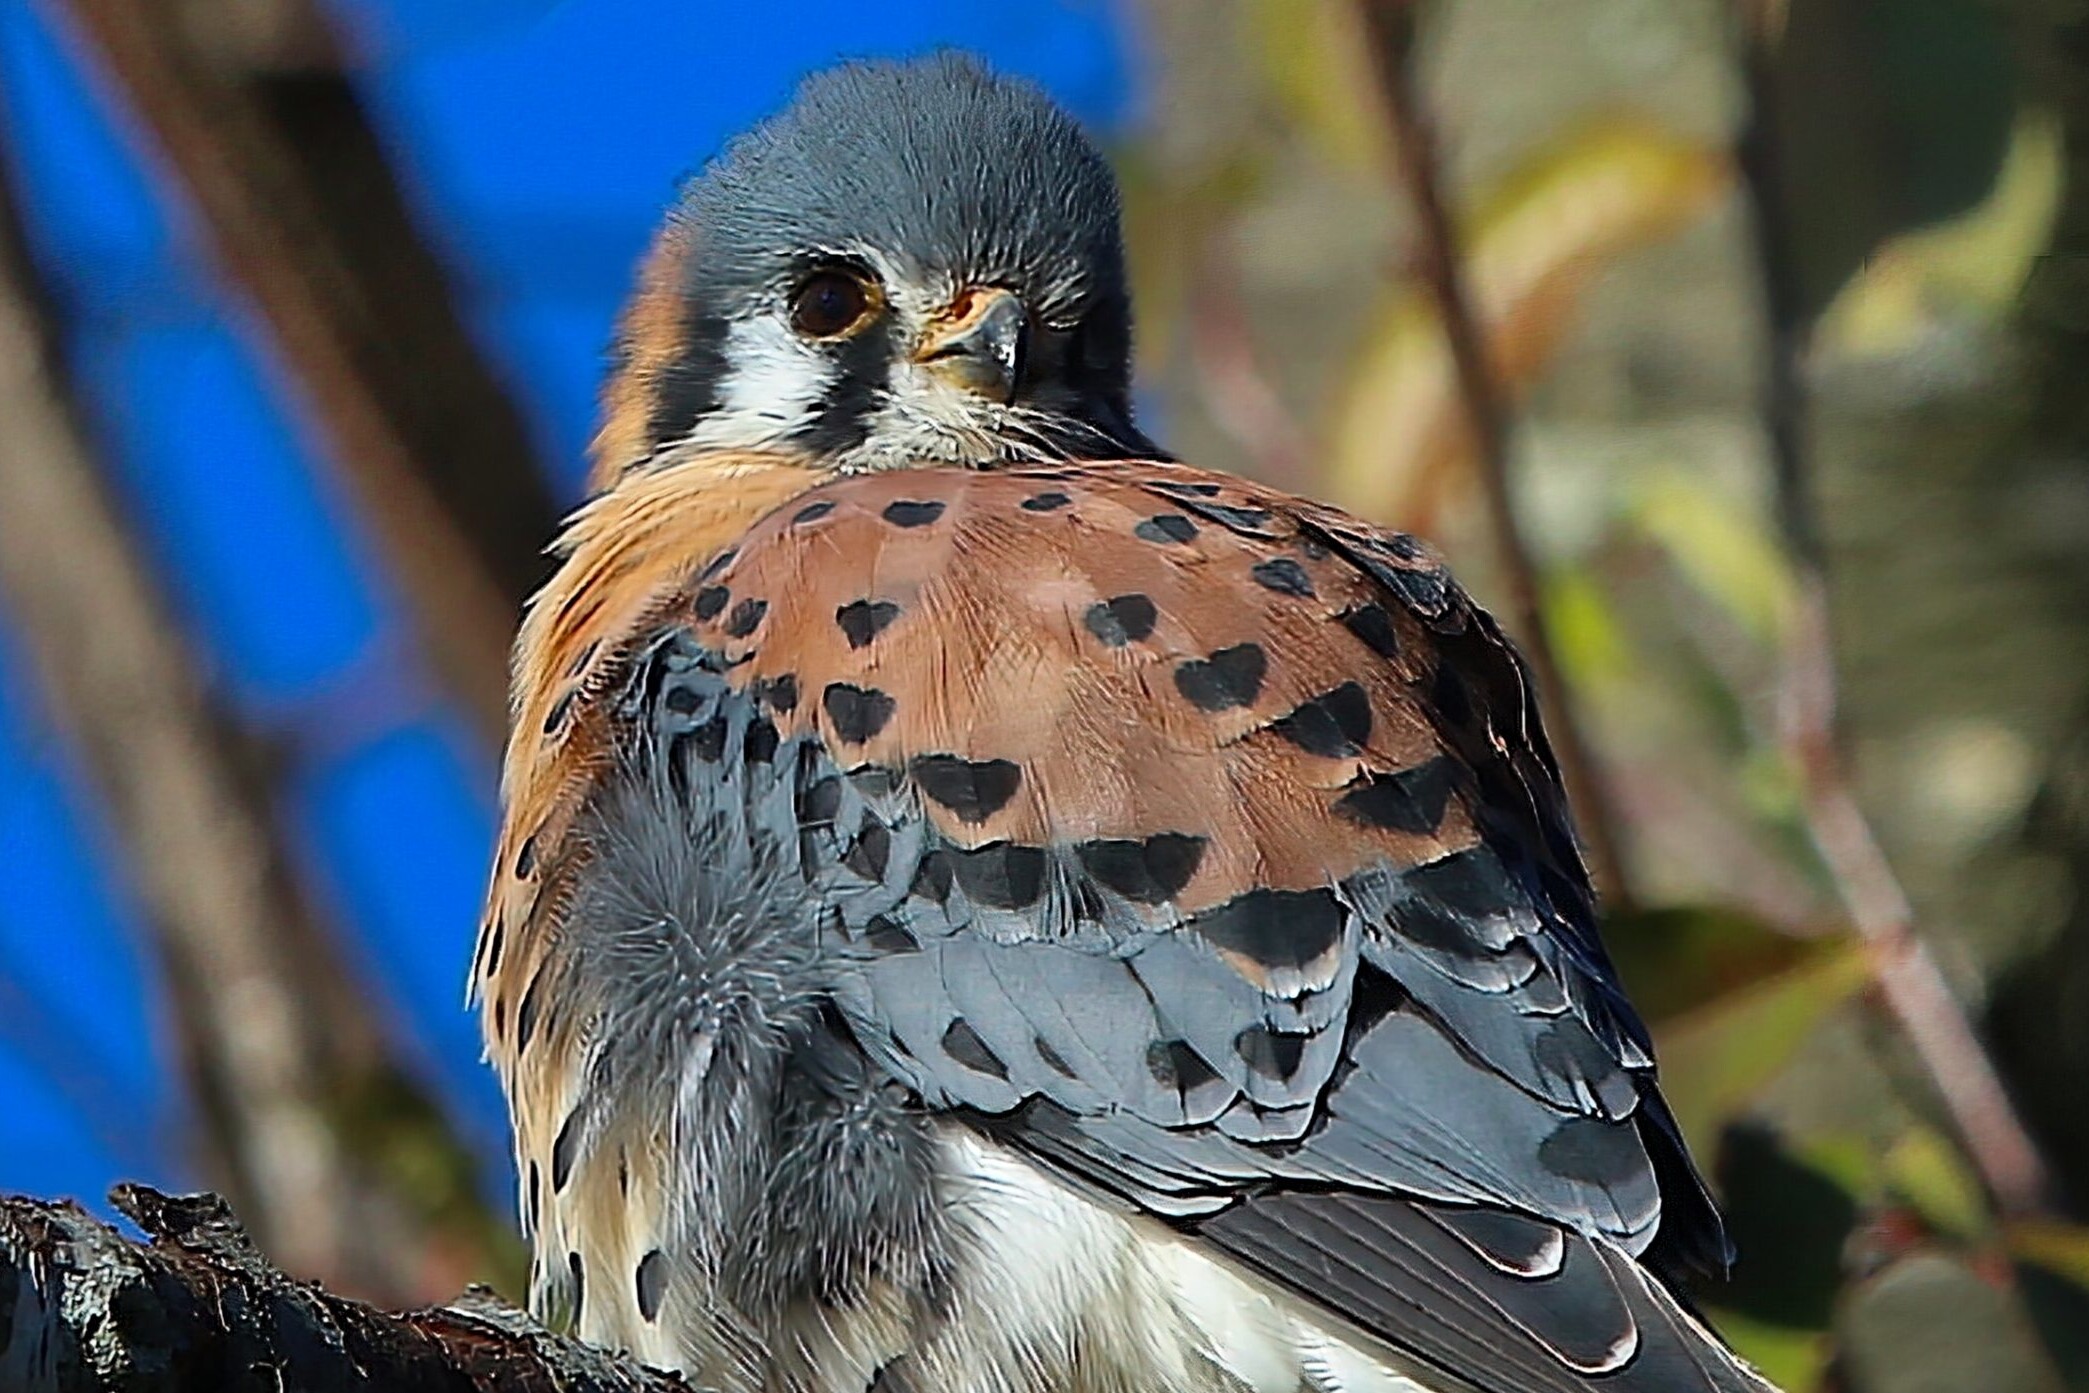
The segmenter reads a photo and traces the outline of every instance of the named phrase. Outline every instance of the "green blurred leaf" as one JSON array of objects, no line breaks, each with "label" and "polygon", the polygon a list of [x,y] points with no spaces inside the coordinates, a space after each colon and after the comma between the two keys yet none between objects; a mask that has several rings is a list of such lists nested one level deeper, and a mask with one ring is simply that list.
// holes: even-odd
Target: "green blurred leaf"
[{"label": "green blurred leaf", "polygon": [[1772,110],[1781,192],[1779,212],[1796,265],[1803,314],[1816,315],[1881,244],[1900,233],[1954,216],[1985,198],[2001,166],[2015,116],[2017,76],[2000,7],[1977,0],[1792,0],[1772,79]]},{"label": "green blurred leaf", "polygon": [[1716,1328],[1738,1352],[1784,1393],[1812,1393],[1822,1385],[1831,1348],[1825,1331],[1800,1329],[1762,1320],[1721,1305],[1710,1304],[1706,1310]]},{"label": "green blurred leaf", "polygon": [[1740,910],[1722,905],[1673,905],[1640,908],[1607,916],[1603,926],[1604,939],[1641,1013],[1657,1024],[1718,1002],[1806,962],[1819,951],[1818,945],[1802,941]]},{"label": "green blurred leaf", "polygon": [[1979,206],[1946,224],[1898,236],[1884,245],[1841,290],[1823,317],[1817,338],[1825,345],[1852,355],[1900,352],[1943,315],[1972,311],[1995,317],[2014,306],[2034,263],[2048,243],[2064,180],[2063,148],[2056,120],[2037,114],[2019,120],[1993,191]]},{"label": "green blurred leaf", "polygon": [[1801,964],[1720,997],[1665,1023],[1659,1034],[1665,1090],[1692,1146],[1710,1148],[1724,1123],[1741,1112],[1755,1095],[1788,1064],[1816,1026],[1869,980],[1869,967],[1861,947],[1846,940],[1815,948]]},{"label": "green blurred leaf", "polygon": [[1726,612],[1754,638],[1767,645],[1777,643],[1794,598],[1789,568],[1767,517],[1679,469],[1655,474],[1640,485],[1627,507],[1627,515],[1638,530],[1661,547],[1691,585]]}]

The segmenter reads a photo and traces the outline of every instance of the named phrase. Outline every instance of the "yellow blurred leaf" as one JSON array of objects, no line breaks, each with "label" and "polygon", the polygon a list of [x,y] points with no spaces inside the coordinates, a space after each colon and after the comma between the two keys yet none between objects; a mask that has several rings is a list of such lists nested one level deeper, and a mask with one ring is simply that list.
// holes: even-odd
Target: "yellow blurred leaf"
[{"label": "yellow blurred leaf", "polygon": [[1968,1241],[1981,1235],[1987,1229],[1987,1207],[1978,1181],[1961,1154],[1945,1137],[1929,1127],[1913,1126],[1892,1144],[1882,1159],[1885,1181],[1936,1230]]},{"label": "yellow blurred leaf", "polygon": [[1665,1091],[1692,1146],[1709,1155],[1723,1123],[1733,1117],[1786,1066],[1817,1024],[1864,985],[1870,972],[1861,947],[1847,941],[1822,947],[1804,963],[1729,994],[1671,1020],[1661,1029],[1659,1043]]},{"label": "yellow blurred leaf", "polygon": [[1544,603],[1547,626],[1570,685],[1601,685],[1628,676],[1636,666],[1627,632],[1614,613],[1602,587],[1587,570],[1565,569],[1545,577]]},{"label": "yellow blurred leaf", "polygon": [[1246,51],[1259,57],[1268,88],[1291,120],[1334,164],[1373,174],[1384,167],[1388,144],[1367,49],[1353,7],[1319,0],[1255,0],[1241,9]]},{"label": "yellow blurred leaf", "polygon": [[[1467,278],[1498,379],[1512,394],[1534,381],[1562,342],[1573,310],[1589,283],[1622,252],[1670,237],[1712,207],[1730,184],[1729,167],[1721,151],[1676,137],[1642,120],[1609,117],[1541,149],[1484,198],[1466,221]],[[1432,308],[1421,287],[1404,283],[1390,295],[1357,359],[1330,432],[1330,488],[1336,501],[1365,515],[1392,521],[1412,520],[1414,500],[1433,474],[1469,458],[1470,446],[1452,369]]]},{"label": "yellow blurred leaf", "polygon": [[1679,472],[1663,472],[1645,482],[1630,505],[1628,514],[1640,530],[1667,552],[1675,566],[1694,587],[1727,612],[1755,638],[1767,644],[1778,640],[1792,600],[1791,578],[1782,549],[1770,532],[1765,519],[1701,480],[1686,478]]},{"label": "yellow blurred leaf", "polygon": [[1981,204],[1950,222],[1897,237],[1881,248],[1839,293],[1823,315],[1817,338],[1824,347],[1854,355],[1890,354],[1906,346],[1945,313],[1971,311],[2002,312],[2012,305],[2037,256],[2047,244],[2063,181],[2061,137],[2055,118],[2043,112],[2020,119],[1992,192]]},{"label": "yellow blurred leaf", "polygon": [[2014,1257],[2038,1265],[2089,1290],[2089,1227],[2052,1220],[2012,1222],[2004,1232],[2008,1247]]}]

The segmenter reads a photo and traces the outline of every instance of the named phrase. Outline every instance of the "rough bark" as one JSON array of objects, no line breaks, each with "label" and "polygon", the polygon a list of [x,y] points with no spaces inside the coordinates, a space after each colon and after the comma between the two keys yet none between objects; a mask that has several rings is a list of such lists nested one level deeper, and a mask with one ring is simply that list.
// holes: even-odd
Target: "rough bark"
[{"label": "rough bark", "polygon": [[396,1393],[534,1393],[691,1393],[681,1379],[552,1333],[480,1287],[446,1307],[391,1313],[285,1277],[251,1243],[224,1201],[214,1195],[169,1196],[142,1186],[122,1186],[111,1201],[149,1235],[135,1243],[71,1202],[0,1198],[0,1388],[23,1393],[202,1393],[271,1393],[380,1388]]}]

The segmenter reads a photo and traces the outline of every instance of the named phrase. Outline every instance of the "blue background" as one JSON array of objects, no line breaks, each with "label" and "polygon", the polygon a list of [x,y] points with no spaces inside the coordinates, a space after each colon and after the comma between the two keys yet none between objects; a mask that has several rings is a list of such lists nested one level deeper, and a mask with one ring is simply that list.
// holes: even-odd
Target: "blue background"
[{"label": "blue background", "polygon": [[[285,832],[314,893],[344,933],[382,1011],[495,1173],[505,1164],[500,1100],[460,1002],[493,822],[494,759],[416,671],[399,604],[272,359],[265,327],[210,269],[191,214],[54,4],[0,0],[0,104],[36,259],[61,315],[65,345],[107,466],[199,652],[240,714],[290,755]],[[564,502],[575,500],[610,321],[653,223],[674,188],[732,133],[781,103],[801,74],[842,57],[964,46],[1041,81],[1104,134],[1125,118],[1128,38],[1112,4],[809,0],[767,5],[639,0],[333,0],[369,108],[485,351],[520,403]],[[21,649],[0,626],[0,1188],[98,1201],[116,1179],[184,1184],[183,1111],[135,898],[78,763],[41,710]]]}]

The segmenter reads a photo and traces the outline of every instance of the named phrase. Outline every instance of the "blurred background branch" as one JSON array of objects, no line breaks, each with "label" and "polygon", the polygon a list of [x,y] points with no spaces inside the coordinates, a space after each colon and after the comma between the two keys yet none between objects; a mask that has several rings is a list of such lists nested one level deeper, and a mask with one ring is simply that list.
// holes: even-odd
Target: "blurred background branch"
[{"label": "blurred background branch", "polygon": [[1415,86],[1412,69],[1418,40],[1419,0],[1362,0],[1361,7],[1379,98],[1391,127],[1398,175],[1415,216],[1417,275],[1434,303],[1438,325],[1452,362],[1517,638],[1535,674],[1547,714],[1547,729],[1578,813],[1577,820],[1600,892],[1615,911],[1629,912],[1635,900],[1620,847],[1611,795],[1586,739],[1575,696],[1560,667],[1540,591],[1540,581],[1518,514],[1511,478],[1512,445],[1509,415],[1467,287],[1463,254],[1444,192],[1431,113]]},{"label": "blurred background branch", "polygon": [[1870,946],[1881,998],[1908,1036],[2002,1212],[2019,1217],[2041,1213],[2055,1196],[2046,1164],[2021,1122],[1993,1062],[1915,925],[1914,911],[1854,791],[1840,745],[1837,706],[1838,682],[1827,559],[1807,468],[1806,401],[1800,369],[1810,329],[1781,211],[1785,204],[1773,103],[1773,68],[1786,21],[1784,0],[1738,0],[1742,65],[1751,107],[1739,143],[1766,318],[1760,407],[1781,528],[1793,571],[1794,605],[1783,657],[1779,726],[1801,781],[1807,825],[1854,929]]},{"label": "blurred background branch", "polygon": [[291,1270],[392,1299],[422,1294],[410,1275],[429,1235],[383,1177],[356,1159],[382,1146],[371,1133],[344,1137],[358,1101],[400,1076],[374,1019],[294,881],[255,754],[220,707],[105,486],[61,374],[55,339],[23,245],[12,185],[0,160],[0,459],[0,596],[44,686],[45,704],[87,759],[142,895],[197,1119],[203,1169],[240,1202],[261,1238]]},{"label": "blurred background branch", "polygon": [[343,67],[330,23],[310,0],[258,0],[235,6],[143,0],[65,0],[193,200],[221,269],[252,297],[325,438],[320,454],[349,482],[412,605],[428,665],[497,746],[505,731],[507,644],[522,602],[546,573],[544,551],[558,518],[548,485],[513,405],[488,371],[455,310],[447,278],[422,238]]}]

